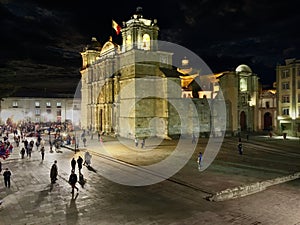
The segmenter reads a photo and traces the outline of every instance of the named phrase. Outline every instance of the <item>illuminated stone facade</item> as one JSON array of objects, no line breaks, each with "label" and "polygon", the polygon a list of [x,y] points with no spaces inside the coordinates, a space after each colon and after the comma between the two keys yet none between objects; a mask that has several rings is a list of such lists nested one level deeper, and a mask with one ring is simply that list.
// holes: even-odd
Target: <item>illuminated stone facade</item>
[{"label": "illuminated stone facade", "polygon": [[[258,112],[259,106],[260,87],[259,78],[247,65],[243,64],[238,66],[235,71],[227,71],[219,73],[207,75],[199,75],[199,72],[187,66],[189,60],[185,58],[182,62],[182,67],[177,70],[182,73],[181,80],[181,84],[183,89],[182,94],[182,98],[194,98],[207,99],[207,101],[212,102],[216,99],[220,90],[222,91],[226,106],[227,115],[226,122],[227,126],[226,131],[236,134],[242,131],[245,132],[261,130],[260,124],[258,120],[259,116]],[[201,84],[201,87],[195,85],[195,81]]]},{"label": "illuminated stone facade", "polygon": [[144,19],[141,14],[136,14],[129,20],[123,24],[122,33],[123,43],[122,48],[111,40],[112,38],[102,46],[94,37],[92,43],[85,48],[82,54],[83,63],[81,71],[82,79],[82,84],[81,93],[82,97],[81,110],[81,127],[87,129],[104,132],[108,134],[118,135],[131,138],[135,136],[159,136],[165,138],[181,132],[181,125],[175,110],[170,103],[170,101],[181,101],[181,89],[175,90],[170,90],[170,82],[176,84],[180,88],[180,82],[179,73],[174,73],[172,69],[172,53],[157,50],[158,27],[155,20]]},{"label": "illuminated stone facade", "polygon": [[[199,71],[189,68],[188,59],[184,58],[182,68],[174,69],[172,65],[172,59],[173,53],[159,50],[157,41],[159,28],[156,20],[144,19],[142,15],[137,13],[129,20],[123,23],[122,30],[122,47],[113,42],[112,38],[102,46],[95,38],[81,53],[83,62],[81,71],[82,81],[81,94],[82,98],[81,107],[81,128],[104,132],[109,134],[132,138],[134,137],[157,136],[167,138],[184,134],[191,135],[192,133],[209,134],[213,126],[219,123],[226,123],[226,131],[231,134],[243,131],[256,131],[258,127],[258,97],[259,85],[257,75],[253,73],[247,65],[240,65],[235,71],[206,75],[199,74]],[[219,111],[216,106],[221,101],[219,91],[221,87],[225,98],[225,104],[227,115],[226,119],[219,121]],[[175,88],[170,84],[175,84],[180,88]],[[217,132],[225,132],[224,129]]]},{"label": "illuminated stone facade", "polygon": [[277,96],[277,107],[278,114],[277,118],[278,124],[278,131],[281,133],[286,133],[293,136],[300,136],[300,60],[292,59],[288,59],[285,61],[285,65],[278,65],[276,68],[276,74]]},{"label": "illuminated stone facade", "polygon": [[247,65],[242,64],[237,67],[235,71],[225,72],[218,77],[219,81],[220,87],[222,91],[226,102],[228,115],[228,130],[232,130],[234,132],[247,131],[245,132],[251,131],[250,132],[259,130],[258,115],[258,103],[260,91],[260,87],[259,78]]},{"label": "illuminated stone facade", "polygon": [[276,132],[277,130],[277,105],[276,90],[274,89],[268,89],[266,90],[262,90],[259,97],[259,105],[258,120],[259,130]]}]

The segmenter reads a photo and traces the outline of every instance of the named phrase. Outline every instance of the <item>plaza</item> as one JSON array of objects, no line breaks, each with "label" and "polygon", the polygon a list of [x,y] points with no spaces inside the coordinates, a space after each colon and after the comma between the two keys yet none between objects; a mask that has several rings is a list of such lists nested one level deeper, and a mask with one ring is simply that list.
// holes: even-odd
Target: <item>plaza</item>
[{"label": "plaza", "polygon": [[[95,135],[92,140],[87,135],[87,147],[83,147],[82,142],[79,143],[79,151],[74,152],[72,146],[50,153],[47,144],[46,149],[45,159],[42,163],[40,152],[34,150],[31,159],[21,159],[17,147],[7,160],[2,160],[2,168],[8,167],[12,171],[11,188],[5,188],[2,180],[0,185],[2,204],[0,208],[1,216],[0,225],[19,224],[117,224],[296,224],[300,222],[299,207],[299,179],[289,182],[269,187],[264,191],[244,197],[215,202],[206,200],[208,196],[225,189],[284,176],[300,171],[299,140],[295,138],[289,137],[285,140],[280,136],[270,138],[266,135],[251,134],[248,141],[245,135],[241,137],[244,148],[244,154],[239,156],[236,145],[238,141],[236,137],[228,137],[224,139],[221,149],[213,162],[206,170],[199,172],[196,161],[198,151],[204,151],[207,144],[208,138],[199,138],[195,151],[185,166],[171,177],[155,184],[142,186],[136,186],[124,185],[111,180],[115,178],[119,179],[120,175],[129,179],[135,176],[140,166],[156,163],[167,157],[177,144],[177,140],[163,140],[150,139],[146,140],[144,149],[135,147],[133,140],[124,138],[120,139],[107,136],[103,136],[103,143],[100,143]],[[92,155],[92,161],[91,168],[84,167],[82,171],[87,182],[82,188],[78,183],[79,195],[72,197],[71,188],[67,181],[71,168],[70,162],[73,157],[84,156],[85,151],[89,151]],[[57,183],[51,186],[49,176],[50,168],[54,160],[58,161],[59,174]],[[187,148],[192,147],[191,138],[187,137],[183,140]],[[112,156],[109,160],[106,156],[107,152]],[[150,175],[146,170],[144,178]],[[150,177],[160,175],[151,173]],[[110,173],[108,178],[102,175],[106,174]]]}]

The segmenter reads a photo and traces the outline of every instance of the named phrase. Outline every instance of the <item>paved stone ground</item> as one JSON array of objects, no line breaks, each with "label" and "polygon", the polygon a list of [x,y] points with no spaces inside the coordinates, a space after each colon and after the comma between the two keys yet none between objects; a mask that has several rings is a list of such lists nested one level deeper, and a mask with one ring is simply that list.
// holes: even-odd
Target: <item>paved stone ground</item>
[{"label": "paved stone ground", "polygon": [[[20,159],[17,148],[7,160],[2,160],[3,168],[8,167],[13,171],[11,189],[4,188],[3,177],[0,181],[0,199],[4,200],[0,208],[0,225],[43,224],[48,225],[61,224],[142,224],[173,224],[268,224],[291,225],[300,224],[300,184],[298,180],[274,186],[262,192],[238,199],[221,202],[210,202],[204,199],[210,193],[248,183],[272,178],[300,171],[299,141],[295,139],[284,140],[276,137],[271,139],[259,136],[251,136],[248,142],[243,139],[245,155],[239,156],[236,148],[237,138],[225,138],[222,147],[214,162],[204,172],[199,172],[195,162],[198,151],[205,151],[207,139],[201,138],[191,159],[181,170],[169,179],[152,185],[144,186],[128,186],[116,183],[103,176],[104,172],[111,171],[111,177],[123,176],[128,178],[136,171],[100,157],[104,149],[116,158],[138,165],[147,165],[157,162],[171,154],[177,141],[163,141],[159,148],[151,149],[159,140],[147,140],[145,149],[135,149],[133,141],[124,139],[122,145],[118,140],[108,137],[104,137],[104,144],[100,143],[96,140],[89,140],[86,148],[80,147],[81,151],[74,155],[74,151],[64,148],[59,152],[51,153],[47,150],[44,163],[38,151],[34,151],[31,159]],[[79,186],[79,195],[72,197],[70,187],[67,181],[70,171],[70,162],[72,157],[83,156],[86,149],[93,153],[92,164],[93,170],[84,167],[82,171],[87,181],[83,188]],[[58,159],[59,173],[58,181],[54,186],[50,185],[49,173],[50,167],[55,159]],[[186,146],[191,147],[190,139],[186,139]],[[114,169],[119,171],[116,176]]]}]

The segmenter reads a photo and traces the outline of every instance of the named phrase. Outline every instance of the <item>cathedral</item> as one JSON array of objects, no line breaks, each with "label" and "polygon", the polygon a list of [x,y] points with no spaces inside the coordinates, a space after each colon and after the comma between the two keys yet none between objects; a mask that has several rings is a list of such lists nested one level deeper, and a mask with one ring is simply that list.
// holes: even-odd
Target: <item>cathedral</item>
[{"label": "cathedral", "polygon": [[144,19],[140,9],[135,14],[117,30],[122,34],[122,46],[116,44],[111,37],[103,46],[93,37],[90,44],[85,47],[81,53],[82,59],[81,78],[81,128],[129,138],[155,136],[163,138],[171,138],[186,135],[198,134],[203,135],[218,135],[231,134],[242,131],[255,131],[258,127],[256,116],[259,86],[258,78],[247,65],[241,65],[234,71],[227,71],[216,74],[210,73],[201,75],[201,70],[197,70],[189,65],[189,59],[183,56],[182,65],[176,68],[173,64],[173,52],[165,51],[160,49],[158,40],[159,28],[156,20]]}]

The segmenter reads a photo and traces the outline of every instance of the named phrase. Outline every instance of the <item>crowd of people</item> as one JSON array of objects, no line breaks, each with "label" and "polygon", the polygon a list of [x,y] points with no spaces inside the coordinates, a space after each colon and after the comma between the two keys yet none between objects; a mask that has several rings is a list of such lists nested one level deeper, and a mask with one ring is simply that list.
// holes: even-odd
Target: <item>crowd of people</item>
[{"label": "crowd of people", "polygon": [[[42,129],[40,125],[36,125],[32,123],[30,123],[17,126],[7,125],[0,125],[0,158],[5,161],[10,155],[14,149],[19,152],[21,159],[31,159],[32,152],[39,152],[41,155],[41,160],[44,161],[45,157],[45,152],[49,151],[50,153],[60,148],[62,144],[75,144],[76,140],[74,135],[67,133],[62,133],[63,128],[51,125],[48,129]],[[72,194],[74,194],[74,189],[79,189],[76,185],[77,181],[83,187],[85,180],[82,172],[82,168],[85,164],[88,168],[91,164],[91,160],[92,156],[89,152],[85,152],[84,157],[78,156],[77,160],[72,159],[71,168],[71,173],[68,181],[72,188]],[[2,172],[5,187],[10,188],[11,183],[10,180],[12,173],[6,166],[10,164],[3,163],[0,161],[0,173]],[[50,183],[53,184],[57,181],[59,172],[58,167],[59,162],[56,159],[50,169]],[[85,147],[86,145],[87,139],[86,139],[90,132],[83,131],[83,133],[79,136]],[[78,167],[78,178],[76,172],[76,164]],[[2,170],[2,165],[6,164],[3,172]],[[79,140],[77,140],[77,145],[79,144]]]}]

